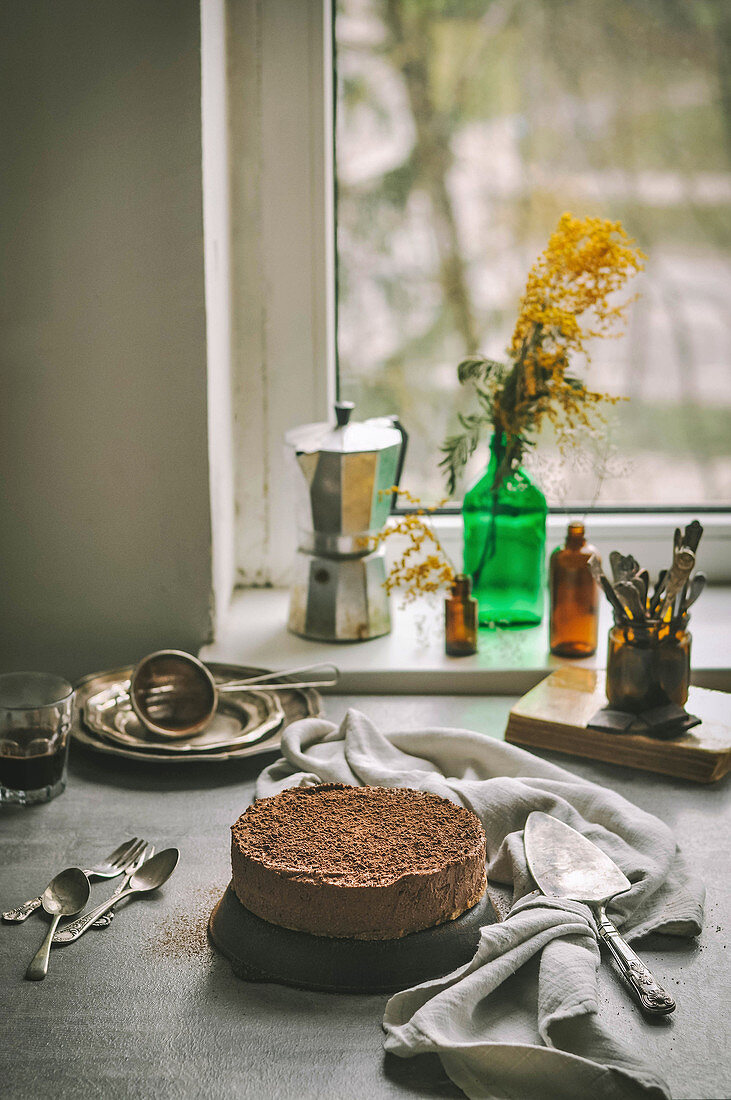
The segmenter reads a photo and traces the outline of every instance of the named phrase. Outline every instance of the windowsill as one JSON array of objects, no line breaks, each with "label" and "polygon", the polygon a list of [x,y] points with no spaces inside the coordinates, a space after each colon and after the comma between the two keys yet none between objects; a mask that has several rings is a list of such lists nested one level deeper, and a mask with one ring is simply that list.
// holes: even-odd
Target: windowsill
[{"label": "windowsill", "polygon": [[[611,609],[602,602],[597,653],[593,657],[573,662],[549,656],[546,619],[539,627],[480,631],[479,652],[472,657],[452,658],[445,656],[439,604],[419,602],[402,610],[393,601],[391,634],[365,642],[338,644],[311,641],[291,634],[286,627],[289,597],[286,589],[238,589],[219,627],[217,641],[201,650],[203,659],[277,669],[327,662],[336,664],[341,672],[337,692],[368,693],[468,694],[519,695],[529,690],[553,669],[565,665],[588,668],[605,668],[607,632],[611,624]],[[694,608],[691,619],[693,683],[705,687],[731,691],[731,586],[708,588]]]}]

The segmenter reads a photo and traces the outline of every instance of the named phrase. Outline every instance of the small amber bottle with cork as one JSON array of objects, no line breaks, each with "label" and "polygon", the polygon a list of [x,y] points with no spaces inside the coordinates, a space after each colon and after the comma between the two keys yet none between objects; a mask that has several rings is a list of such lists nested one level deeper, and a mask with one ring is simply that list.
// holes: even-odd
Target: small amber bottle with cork
[{"label": "small amber bottle with cork", "polygon": [[589,568],[589,559],[597,554],[595,548],[586,542],[584,524],[580,521],[571,521],[568,526],[565,545],[554,550],[550,559],[550,652],[556,656],[578,658],[591,656],[596,650],[597,645],[599,593],[597,584]]},{"label": "small amber bottle with cork", "polygon": [[477,652],[478,602],[471,594],[471,577],[465,574],[457,574],[452,583],[451,594],[445,601],[445,648],[448,656],[467,656]]}]

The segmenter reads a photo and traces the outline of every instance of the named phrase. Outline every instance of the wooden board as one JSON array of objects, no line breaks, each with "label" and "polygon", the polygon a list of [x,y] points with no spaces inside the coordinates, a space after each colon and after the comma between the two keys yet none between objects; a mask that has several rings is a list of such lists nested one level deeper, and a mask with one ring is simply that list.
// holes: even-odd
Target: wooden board
[{"label": "wooden board", "polygon": [[687,707],[688,711],[702,719],[701,724],[677,738],[665,740],[635,733],[616,734],[587,728],[587,724],[601,707],[606,706],[604,672],[562,667],[550,675],[524,696],[511,710],[505,734],[506,741],[524,746],[546,749],[706,783],[715,782],[731,769],[731,694],[691,687]]}]

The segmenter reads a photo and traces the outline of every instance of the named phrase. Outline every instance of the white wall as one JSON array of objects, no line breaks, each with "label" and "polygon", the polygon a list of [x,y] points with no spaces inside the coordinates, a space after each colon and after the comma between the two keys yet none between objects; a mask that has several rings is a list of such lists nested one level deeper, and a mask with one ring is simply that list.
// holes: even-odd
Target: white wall
[{"label": "white wall", "polygon": [[36,667],[72,676],[132,660],[163,644],[195,649],[209,634],[211,575],[201,172],[200,18],[198,0],[4,0],[0,12],[0,438],[0,671]]}]

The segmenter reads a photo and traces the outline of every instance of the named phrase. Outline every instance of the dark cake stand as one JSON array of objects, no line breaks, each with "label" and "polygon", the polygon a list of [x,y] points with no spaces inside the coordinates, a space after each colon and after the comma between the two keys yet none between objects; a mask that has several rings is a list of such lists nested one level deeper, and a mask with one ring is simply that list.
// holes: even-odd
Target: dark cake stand
[{"label": "dark cake stand", "polygon": [[478,904],[455,920],[393,940],[365,940],[329,938],[286,929],[262,920],[243,906],[230,885],[213,910],[209,922],[209,935],[215,947],[230,960],[233,972],[241,978],[250,981],[272,982],[320,991],[375,993],[394,992],[446,974],[470,961],[478,945],[482,926],[497,922],[496,914],[486,892]]}]

